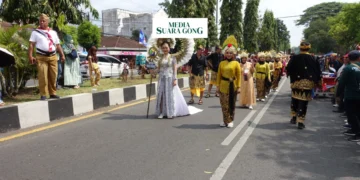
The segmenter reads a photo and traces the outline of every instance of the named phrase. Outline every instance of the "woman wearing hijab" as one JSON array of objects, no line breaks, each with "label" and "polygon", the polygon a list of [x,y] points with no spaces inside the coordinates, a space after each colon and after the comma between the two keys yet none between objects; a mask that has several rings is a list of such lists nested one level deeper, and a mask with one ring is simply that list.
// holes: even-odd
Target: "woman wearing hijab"
[{"label": "woman wearing hijab", "polygon": [[241,82],[241,89],[240,100],[239,102],[241,107],[245,107],[250,109],[251,110],[253,109],[253,105],[255,105],[256,104],[255,97],[254,82],[253,78],[253,74],[255,70],[252,62],[248,62],[248,53],[246,53],[244,52],[240,54],[241,62],[240,64],[241,68],[242,81]]},{"label": "woman wearing hijab", "polygon": [[81,83],[80,68],[80,64],[78,55],[74,45],[73,46],[73,41],[71,36],[69,35],[65,35],[64,39],[64,43],[62,46],[63,51],[66,56],[65,58],[64,67],[64,86],[68,86],[72,87],[76,89],[79,88],[79,84]]},{"label": "woman wearing hijab", "polygon": [[237,94],[240,93],[241,71],[240,63],[236,60],[234,55],[237,53],[235,46],[229,43],[224,49],[225,55],[225,60],[220,63],[217,76],[217,82],[218,86],[217,89],[217,93],[220,94],[220,101],[222,109],[223,115],[223,121],[219,126],[223,127],[233,128],[233,123],[235,112],[235,105]]}]

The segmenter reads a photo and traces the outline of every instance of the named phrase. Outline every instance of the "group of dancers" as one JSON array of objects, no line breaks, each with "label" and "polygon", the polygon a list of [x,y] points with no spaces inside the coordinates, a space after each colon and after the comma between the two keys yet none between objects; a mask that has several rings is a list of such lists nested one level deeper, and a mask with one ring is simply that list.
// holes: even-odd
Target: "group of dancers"
[{"label": "group of dancers", "polygon": [[[280,53],[268,52],[259,52],[256,57],[245,52],[238,52],[237,43],[227,43],[224,47],[216,46],[216,52],[206,57],[202,54],[204,50],[202,45],[195,46],[192,39],[182,39],[182,49],[178,50],[178,53],[170,54],[171,49],[175,47],[176,42],[175,39],[154,39],[149,49],[149,58],[157,62],[159,75],[156,108],[156,115],[160,118],[172,118],[182,116],[190,115],[188,105],[195,103],[195,96],[199,97],[198,105],[203,105],[203,97],[207,98],[211,97],[212,86],[216,86],[216,91],[215,96],[219,97],[223,116],[223,120],[219,126],[231,128],[233,124],[237,99],[239,98],[239,105],[244,108],[252,109],[257,101],[265,102],[270,93],[277,91],[278,86],[285,67],[289,61],[289,56]],[[184,64],[188,64],[190,76],[189,79],[191,98],[187,103],[177,84],[177,69]],[[294,117],[291,122],[295,121],[302,124],[303,128],[304,113],[303,111],[307,103],[300,103],[305,100],[296,99],[295,95],[302,95],[307,92],[300,88],[299,93],[293,88],[293,95],[292,112]],[[299,71],[294,71],[299,67],[292,62],[292,66],[288,70],[295,74]],[[208,93],[204,96],[206,81],[209,81]],[[308,81],[304,81],[297,82],[300,84]],[[292,73],[290,78],[294,79]],[[318,77],[316,73],[312,75]],[[255,95],[255,85],[257,93]],[[315,81],[319,80],[316,77]],[[196,53],[194,53],[196,47]]]}]

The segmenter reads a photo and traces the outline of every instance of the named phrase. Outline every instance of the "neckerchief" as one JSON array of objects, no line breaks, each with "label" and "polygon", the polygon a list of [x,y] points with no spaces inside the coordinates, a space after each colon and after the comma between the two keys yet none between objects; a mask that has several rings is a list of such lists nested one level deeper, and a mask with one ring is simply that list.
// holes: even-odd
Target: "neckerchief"
[{"label": "neckerchief", "polygon": [[50,28],[44,29],[43,29],[39,27],[38,29],[45,33],[48,39],[49,45],[49,52],[53,52],[52,46],[54,45],[52,37],[49,32],[50,32]]}]

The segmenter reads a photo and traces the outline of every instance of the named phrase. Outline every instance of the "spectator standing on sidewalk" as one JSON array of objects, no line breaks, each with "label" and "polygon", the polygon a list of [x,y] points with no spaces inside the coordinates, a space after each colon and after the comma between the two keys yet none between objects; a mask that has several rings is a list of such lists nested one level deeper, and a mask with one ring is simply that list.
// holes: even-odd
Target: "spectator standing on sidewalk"
[{"label": "spectator standing on sidewalk", "polygon": [[[99,83],[101,76],[100,70],[98,64],[98,59],[96,54],[97,52],[97,50],[95,46],[92,46],[89,51],[88,54],[87,59],[89,63],[89,73],[91,84],[92,87],[101,85]],[[95,80],[93,77],[93,70],[95,74]]]},{"label": "spectator standing on sidewalk", "polygon": [[338,89],[335,97],[340,97],[343,92],[344,96],[347,118],[348,116],[348,122],[352,128],[345,132],[344,133],[345,135],[352,136],[347,140],[355,142],[360,142],[360,113],[359,109],[360,103],[360,52],[356,50],[349,52],[348,56],[350,63],[349,65],[345,67],[340,78],[339,83]]},{"label": "spectator standing on sidewalk", "polygon": [[68,86],[75,89],[78,89],[81,82],[80,69],[80,63],[78,55],[74,45],[73,42],[72,36],[68,35],[65,35],[64,39],[64,43],[62,46],[63,50],[66,55],[66,59],[64,65],[64,86]]},{"label": "spectator standing on sidewalk", "polygon": [[[50,20],[48,16],[42,13],[39,19],[39,24],[40,24],[39,28],[33,31],[30,38],[30,44],[29,48],[28,53],[29,60],[31,64],[37,63],[38,74],[40,95],[41,95],[41,100],[46,100],[47,92],[50,96],[50,98],[56,99],[61,98],[56,95],[56,82],[58,69],[58,65],[56,53],[57,51],[60,55],[61,61],[65,61],[65,57],[62,50],[60,45],[60,41],[56,32],[50,29],[48,25]],[[36,49],[36,58],[33,57],[33,52],[34,46]]]}]

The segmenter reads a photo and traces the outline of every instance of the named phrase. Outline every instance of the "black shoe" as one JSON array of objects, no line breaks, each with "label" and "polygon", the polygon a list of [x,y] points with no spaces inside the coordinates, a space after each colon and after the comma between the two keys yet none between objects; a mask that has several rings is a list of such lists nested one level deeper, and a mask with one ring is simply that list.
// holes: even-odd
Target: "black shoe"
[{"label": "black shoe", "polygon": [[350,124],[346,124],[342,126],[345,128],[346,128],[350,129],[351,127],[351,125]]},{"label": "black shoe", "polygon": [[350,136],[355,136],[356,135],[353,131],[349,129],[350,130],[348,130],[342,133],[345,135]]},{"label": "black shoe", "polygon": [[304,129],[305,127],[306,126],[302,123],[298,123],[298,129]]},{"label": "black shoe", "polygon": [[293,117],[290,121],[291,124],[296,124],[296,117]]},{"label": "black shoe", "polygon": [[359,135],[355,135],[350,137],[349,136],[348,141],[356,142],[360,142],[360,136]]},{"label": "black shoe", "polygon": [[41,100],[43,101],[46,100],[46,96],[41,96],[40,99]]},{"label": "black shoe", "polygon": [[50,95],[50,99],[60,99],[60,97],[56,95]]}]

